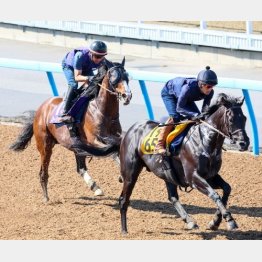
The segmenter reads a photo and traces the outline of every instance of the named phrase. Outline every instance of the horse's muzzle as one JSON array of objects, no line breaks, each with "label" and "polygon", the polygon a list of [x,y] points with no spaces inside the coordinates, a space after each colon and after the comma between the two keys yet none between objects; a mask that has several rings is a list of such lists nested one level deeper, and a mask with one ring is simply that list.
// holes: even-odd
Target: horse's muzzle
[{"label": "horse's muzzle", "polygon": [[127,93],[129,94],[124,93],[126,94],[122,94],[122,99],[123,97],[124,103],[122,104],[127,105],[130,103],[130,102],[132,98],[132,93]]},{"label": "horse's muzzle", "polygon": [[243,151],[247,151],[249,147],[250,143],[250,140],[246,133],[247,132],[238,132],[240,133],[236,136],[231,137],[233,138],[233,143],[237,145],[238,146],[238,150],[242,152]]},{"label": "horse's muzzle", "polygon": [[247,137],[243,140],[236,141],[236,145],[238,146],[240,152],[241,151],[247,151],[249,147],[250,143],[250,141],[248,137]]},{"label": "horse's muzzle", "polygon": [[249,140],[248,142],[243,141],[239,141],[240,142],[237,142],[238,147],[239,145],[239,151],[247,151],[250,143],[249,144]]}]

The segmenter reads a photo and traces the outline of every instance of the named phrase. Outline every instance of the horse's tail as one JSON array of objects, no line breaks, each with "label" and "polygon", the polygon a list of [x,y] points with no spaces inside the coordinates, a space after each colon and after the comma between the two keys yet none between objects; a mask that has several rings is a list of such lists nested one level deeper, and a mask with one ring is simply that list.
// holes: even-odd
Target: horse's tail
[{"label": "horse's tail", "polygon": [[29,117],[28,121],[26,123],[23,128],[21,132],[14,143],[10,145],[9,149],[16,151],[21,151],[27,148],[33,135],[33,123],[35,111]]},{"label": "horse's tail", "polygon": [[77,155],[82,156],[94,156],[99,157],[108,156],[119,151],[119,147],[121,147],[117,144],[114,144],[108,145],[104,147],[96,147],[82,143],[81,141],[77,139],[69,149],[72,149]]}]

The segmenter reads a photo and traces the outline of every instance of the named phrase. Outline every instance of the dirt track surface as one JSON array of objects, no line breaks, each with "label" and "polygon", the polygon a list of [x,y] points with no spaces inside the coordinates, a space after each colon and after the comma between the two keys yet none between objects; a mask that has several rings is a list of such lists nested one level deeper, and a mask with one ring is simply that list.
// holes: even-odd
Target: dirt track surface
[{"label": "dirt track surface", "polygon": [[213,232],[206,229],[207,224],[211,220],[216,209],[212,201],[194,189],[191,193],[179,192],[181,201],[188,212],[197,221],[200,228],[192,231],[185,230],[183,222],[167,199],[167,194],[163,181],[152,174],[145,171],[141,173],[131,198],[131,203],[127,214],[129,234],[123,237],[120,232],[120,215],[118,205],[118,199],[122,186],[118,181],[119,169],[116,163],[110,158],[97,158],[92,160],[89,165],[90,176],[101,186],[105,193],[104,197],[95,197],[80,176],[76,172],[76,167],[73,153],[57,145],[54,149],[49,170],[49,181],[48,188],[50,200],[47,205],[42,202],[42,191],[38,176],[40,165],[40,158],[33,138],[30,146],[24,151],[19,153],[10,151],[8,147],[15,139],[21,128],[16,126],[0,125],[0,141],[1,159],[0,170],[1,174],[0,191],[0,240],[35,240],[39,239],[48,240],[52,239],[59,240],[90,240],[103,239],[108,240],[121,239],[162,240],[166,239],[173,240],[191,240],[214,239],[218,240],[235,239],[262,239],[262,196],[261,192],[262,172],[262,156],[255,157],[250,153],[240,153],[224,152],[222,169],[220,173],[232,187],[232,193],[229,202],[229,208],[238,224],[239,230],[232,232],[227,232],[225,222],[222,222],[219,231]]}]

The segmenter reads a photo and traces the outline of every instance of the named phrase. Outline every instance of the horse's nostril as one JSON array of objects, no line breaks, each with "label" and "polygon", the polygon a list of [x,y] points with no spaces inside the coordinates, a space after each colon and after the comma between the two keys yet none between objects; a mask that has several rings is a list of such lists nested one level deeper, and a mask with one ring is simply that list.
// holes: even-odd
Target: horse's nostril
[{"label": "horse's nostril", "polygon": [[241,147],[245,147],[246,145],[246,143],[244,142],[240,142],[239,145]]},{"label": "horse's nostril", "polygon": [[128,96],[126,94],[122,94],[122,97],[125,98]]}]

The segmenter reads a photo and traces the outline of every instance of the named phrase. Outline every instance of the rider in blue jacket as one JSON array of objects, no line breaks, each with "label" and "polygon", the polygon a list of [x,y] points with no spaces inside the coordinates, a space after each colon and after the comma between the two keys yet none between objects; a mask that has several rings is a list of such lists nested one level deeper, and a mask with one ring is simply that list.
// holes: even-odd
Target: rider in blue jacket
[{"label": "rider in blue jacket", "polygon": [[192,119],[192,120],[201,118],[200,112],[195,102],[196,101],[203,100],[203,103],[201,112],[203,112],[205,107],[210,105],[211,100],[214,94],[213,88],[218,82],[216,73],[207,66],[205,70],[200,71],[197,78],[188,78],[178,77],[170,80],[166,83],[161,92],[161,96],[169,115],[169,117],[165,124],[171,124],[162,127],[155,150],[155,153],[164,154],[166,153],[165,145],[165,141],[168,134],[172,130],[174,126],[172,124],[184,119]]},{"label": "rider in blue jacket", "polygon": [[91,43],[90,48],[78,48],[73,50],[66,54],[62,62],[62,68],[68,83],[68,90],[64,98],[64,106],[62,114],[60,117],[60,122],[71,122],[72,120],[71,116],[67,114],[70,109],[72,105],[72,100],[76,97],[77,93],[78,83],[84,83],[84,87],[87,87],[91,78],[95,75],[95,71],[103,62],[107,53],[107,47],[105,43],[101,41],[95,41]]}]

